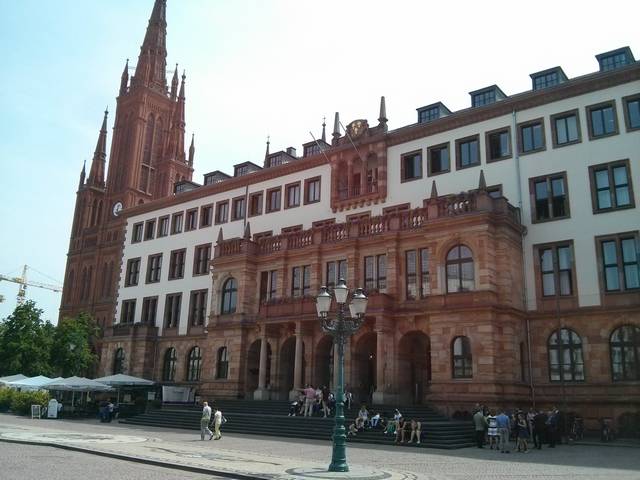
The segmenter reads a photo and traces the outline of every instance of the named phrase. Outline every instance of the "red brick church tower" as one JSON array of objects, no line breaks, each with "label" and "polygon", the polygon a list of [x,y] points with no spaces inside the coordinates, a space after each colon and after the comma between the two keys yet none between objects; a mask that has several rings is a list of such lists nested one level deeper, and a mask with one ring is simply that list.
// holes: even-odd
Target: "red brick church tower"
[{"label": "red brick church tower", "polygon": [[193,142],[187,158],[184,147],[185,125],[185,74],[179,83],[177,66],[169,89],[166,76],[166,0],[155,0],[153,9],[135,69],[135,75],[129,78],[128,59],[122,74],[117,103],[108,169],[106,165],[107,126],[108,112],[105,113],[88,177],[83,166],[78,188],[59,317],[74,315],[82,311],[92,314],[103,328],[113,315],[119,273],[124,224],[119,217],[120,210],[155,199],[172,195],[174,182],[181,180],[191,180],[193,171]]}]

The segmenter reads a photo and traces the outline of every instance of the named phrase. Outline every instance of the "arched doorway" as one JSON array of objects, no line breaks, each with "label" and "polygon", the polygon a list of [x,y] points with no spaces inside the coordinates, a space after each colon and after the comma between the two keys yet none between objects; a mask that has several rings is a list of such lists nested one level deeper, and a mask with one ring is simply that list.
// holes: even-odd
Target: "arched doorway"
[{"label": "arched doorway", "polygon": [[247,355],[247,368],[246,385],[245,394],[248,396],[258,388],[259,376],[259,368],[260,348],[261,340],[258,339],[250,345]]},{"label": "arched doorway", "polygon": [[377,338],[376,333],[371,332],[363,335],[355,344],[353,372],[352,378],[354,382],[352,386],[355,396],[355,400],[361,402],[371,403],[372,394],[375,390],[376,374],[376,346]]},{"label": "arched doorway", "polygon": [[313,377],[315,383],[320,386],[326,386],[333,390],[334,377],[333,376],[334,359],[333,354],[334,350],[333,345],[333,338],[327,334],[326,336],[322,337],[316,348],[315,365],[315,371]]},{"label": "arched doorway", "polygon": [[403,402],[419,404],[424,402],[424,399],[431,376],[430,339],[425,333],[418,331],[412,331],[407,333],[401,338],[398,348],[399,353],[398,360],[398,370],[399,392],[401,401]]},{"label": "arched doorway", "polygon": [[293,389],[294,385],[295,358],[296,340],[295,335],[285,340],[282,344],[279,357],[279,381],[276,387],[284,394],[287,395]]}]

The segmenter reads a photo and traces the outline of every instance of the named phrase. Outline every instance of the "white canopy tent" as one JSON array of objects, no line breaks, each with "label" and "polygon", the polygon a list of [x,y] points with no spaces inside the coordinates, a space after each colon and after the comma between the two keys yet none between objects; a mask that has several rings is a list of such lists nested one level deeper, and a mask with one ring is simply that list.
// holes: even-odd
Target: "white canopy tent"
[{"label": "white canopy tent", "polygon": [[75,392],[111,391],[112,387],[96,381],[87,378],[74,376],[49,383],[43,386],[44,389],[58,391],[72,391],[72,408],[75,406]]},{"label": "white canopy tent", "polygon": [[19,374],[15,375],[7,376],[0,378],[0,384],[6,384],[13,381],[22,380],[28,378],[25,375]]},{"label": "white canopy tent", "polygon": [[155,385],[153,381],[145,379],[138,377],[131,376],[123,374],[117,374],[115,375],[107,376],[95,379],[95,381],[111,386],[116,387],[120,386],[137,387],[150,386]]},{"label": "white canopy tent", "polygon": [[54,379],[44,376],[37,376],[35,377],[27,378],[20,380],[8,382],[7,386],[14,388],[18,388],[22,390],[39,390],[44,388],[44,386],[50,383],[62,380],[62,377],[58,377]]}]

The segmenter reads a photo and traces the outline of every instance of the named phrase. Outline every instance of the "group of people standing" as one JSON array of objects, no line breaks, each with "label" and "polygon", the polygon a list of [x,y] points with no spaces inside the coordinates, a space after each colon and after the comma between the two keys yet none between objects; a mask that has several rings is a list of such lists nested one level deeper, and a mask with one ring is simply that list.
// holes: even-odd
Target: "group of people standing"
[{"label": "group of people standing", "polygon": [[299,416],[310,417],[321,413],[324,418],[331,415],[335,407],[335,397],[328,387],[324,386],[315,388],[309,383],[300,393],[297,400],[291,403],[288,416]]},{"label": "group of people standing", "polygon": [[[205,435],[209,436],[209,440],[213,439],[218,440],[222,438],[220,430],[224,418],[221,411],[214,406],[213,409],[208,404],[208,402],[204,401],[203,406],[202,415],[200,424],[201,430],[201,441],[205,440]],[[213,424],[214,430],[213,432],[209,429],[210,424]]]},{"label": "group of people standing", "polygon": [[563,415],[555,406],[547,411],[535,411],[531,409],[527,412],[516,410],[507,415],[506,409],[492,410],[477,404],[473,418],[477,448],[484,448],[485,443],[492,449],[498,450],[502,453],[511,453],[511,441],[515,442],[516,452],[528,453],[530,449],[529,444],[533,440],[533,448],[541,449],[543,444],[548,443],[549,448],[554,448],[560,439],[563,431],[559,428],[563,421]]}]

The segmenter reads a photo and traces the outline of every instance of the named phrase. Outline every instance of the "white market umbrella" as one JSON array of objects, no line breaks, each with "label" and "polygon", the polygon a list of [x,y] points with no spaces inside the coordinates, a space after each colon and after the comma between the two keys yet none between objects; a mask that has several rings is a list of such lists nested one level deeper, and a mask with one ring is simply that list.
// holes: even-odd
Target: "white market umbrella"
[{"label": "white market umbrella", "polygon": [[9,386],[15,388],[19,388],[25,390],[38,390],[42,388],[49,383],[56,381],[62,380],[61,376],[55,379],[44,376],[35,376],[37,377],[26,378],[21,380],[12,381],[6,384]]},{"label": "white market umbrella", "polygon": [[75,397],[75,392],[109,391],[113,389],[109,386],[104,384],[87,378],[75,376],[51,382],[42,387],[48,390],[65,391],[72,391],[72,406],[74,405]]},{"label": "white market umbrella", "polygon": [[21,374],[17,374],[17,375],[6,376],[0,378],[0,384],[5,384],[10,382],[15,381],[26,379],[29,378],[26,376]]},{"label": "white market umbrella", "polygon": [[95,381],[111,386],[150,386],[155,385],[153,381],[138,377],[131,376],[123,374],[117,374],[115,375],[107,376],[95,379]]}]

